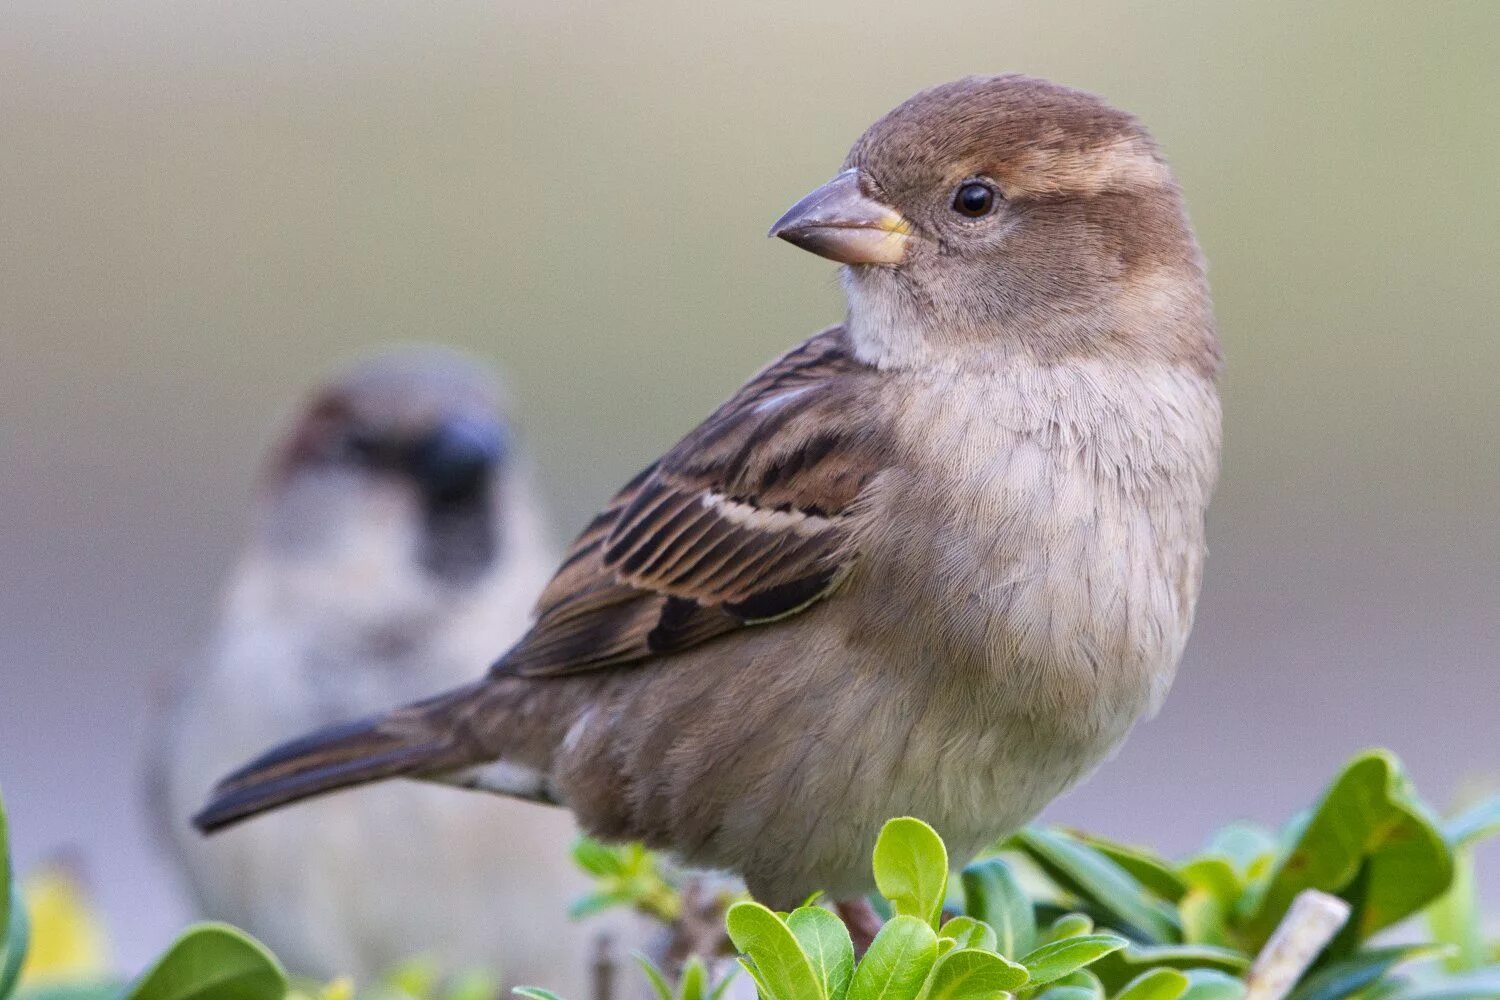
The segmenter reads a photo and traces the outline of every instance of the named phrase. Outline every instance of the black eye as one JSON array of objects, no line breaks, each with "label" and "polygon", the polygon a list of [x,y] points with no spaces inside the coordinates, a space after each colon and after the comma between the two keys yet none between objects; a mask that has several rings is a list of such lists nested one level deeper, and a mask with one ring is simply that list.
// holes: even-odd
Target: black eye
[{"label": "black eye", "polygon": [[967,217],[976,218],[989,214],[994,208],[995,192],[987,184],[971,181],[960,186],[956,192],[952,206],[954,210]]}]

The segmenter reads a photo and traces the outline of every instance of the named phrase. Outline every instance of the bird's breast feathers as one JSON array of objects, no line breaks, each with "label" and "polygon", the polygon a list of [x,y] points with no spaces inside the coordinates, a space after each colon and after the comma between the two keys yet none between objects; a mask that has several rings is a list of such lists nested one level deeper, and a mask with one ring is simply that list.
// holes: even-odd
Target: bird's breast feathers
[{"label": "bird's breast feathers", "polygon": [[[859,634],[912,645],[918,662],[939,658],[997,680],[996,697],[1031,714],[1065,712],[1092,728],[1139,699],[1137,713],[1155,708],[1165,694],[1190,628],[1204,554],[1204,514],[1217,476],[1220,407],[1213,382],[1192,371],[1166,364],[1127,368],[1082,360],[1071,364],[1016,364],[997,371],[906,377],[896,432],[913,461],[876,482],[862,516],[862,568],[853,584],[879,591],[881,599],[848,602]],[[920,585],[896,586],[902,576]]]}]

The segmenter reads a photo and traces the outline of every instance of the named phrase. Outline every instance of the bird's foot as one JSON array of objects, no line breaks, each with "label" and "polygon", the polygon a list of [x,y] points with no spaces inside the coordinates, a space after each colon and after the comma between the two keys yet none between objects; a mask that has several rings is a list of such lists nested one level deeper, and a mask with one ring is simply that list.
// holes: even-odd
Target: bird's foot
[{"label": "bird's foot", "polygon": [[884,921],[868,900],[862,896],[852,900],[841,901],[835,904],[836,913],[843,921],[849,931],[857,955],[862,957],[883,925]]}]

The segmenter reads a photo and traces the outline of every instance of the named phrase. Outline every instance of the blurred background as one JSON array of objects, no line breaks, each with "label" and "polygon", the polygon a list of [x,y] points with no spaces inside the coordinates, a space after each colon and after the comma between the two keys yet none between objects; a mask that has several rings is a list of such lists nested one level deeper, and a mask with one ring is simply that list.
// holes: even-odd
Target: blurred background
[{"label": "blurred background", "polygon": [[393,341],[442,341],[504,365],[559,528],[571,534],[611,492],[777,351],[842,315],[834,268],[763,236],[789,202],[830,176],[865,125],[918,88],[968,73],[1021,69],[1099,92],[1146,119],[1178,168],[1208,257],[1227,356],[1225,463],[1199,620],[1173,697],[1108,768],[1050,809],[1049,817],[1181,851],[1236,815],[1280,822],[1360,746],[1390,744],[1438,802],[1500,774],[1495,725],[1500,647],[1500,278],[1500,6],[1490,2],[940,3],[762,0],[753,3],[225,2],[7,0],[0,11],[0,666],[0,771],[21,868],[67,844],[83,855],[128,966],[160,947],[184,917],[141,814],[138,776],[151,686],[194,652],[213,620],[219,583],[242,540],[253,476],[280,419],[331,365]]}]

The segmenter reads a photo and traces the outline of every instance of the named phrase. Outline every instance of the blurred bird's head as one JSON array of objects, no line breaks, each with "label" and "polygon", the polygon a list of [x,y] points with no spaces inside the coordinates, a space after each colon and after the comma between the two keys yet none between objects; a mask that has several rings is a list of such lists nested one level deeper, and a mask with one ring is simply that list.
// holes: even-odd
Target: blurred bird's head
[{"label": "blurred bird's head", "polygon": [[369,586],[402,570],[417,570],[433,584],[461,587],[488,573],[504,554],[504,522],[510,514],[511,435],[494,375],[457,354],[431,349],[409,349],[386,354],[353,366],[315,393],[274,456],[267,482],[269,496],[261,532],[276,553],[297,560],[349,567],[351,577],[363,573]]},{"label": "blurred bird's head", "polygon": [[866,361],[901,366],[1024,351],[1047,360],[1076,356],[1183,362],[1216,371],[1217,361],[1202,261],[1172,173],[1143,125],[1095,96],[1030,77],[970,77],[922,92],[876,121],[855,144],[837,177],[798,202],[773,227],[770,234],[844,264],[851,335]]}]

